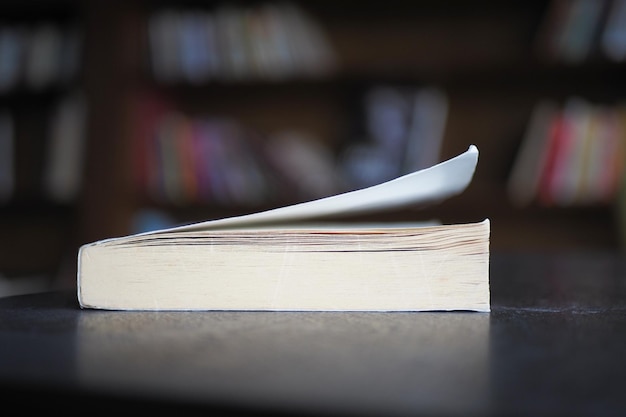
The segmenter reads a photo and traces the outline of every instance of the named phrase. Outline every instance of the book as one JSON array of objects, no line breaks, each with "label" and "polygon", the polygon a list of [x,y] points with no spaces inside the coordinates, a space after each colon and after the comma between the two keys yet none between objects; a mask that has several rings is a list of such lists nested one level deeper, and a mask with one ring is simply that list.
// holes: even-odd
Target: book
[{"label": "book", "polygon": [[596,41],[597,34],[601,29],[603,15],[606,1],[592,0],[570,0],[569,13],[565,26],[560,34],[559,43],[559,51],[560,57],[564,62],[572,64],[578,64],[589,58],[594,50]]},{"label": "book", "polygon": [[588,121],[592,106],[585,100],[578,97],[571,97],[566,101],[561,112],[561,131],[553,137],[555,144],[552,170],[546,180],[546,192],[548,200],[553,204],[564,207],[572,205],[575,201],[581,174],[581,159],[584,155],[580,154],[582,141],[588,128]]},{"label": "book", "polygon": [[464,191],[471,181],[478,161],[478,149],[472,144],[465,152],[430,167],[369,187],[255,213],[204,221],[83,244],[78,250],[77,295],[81,308],[116,310],[160,310],[315,311],[450,311],[455,310],[488,312],[490,308],[489,273],[490,219],[458,224],[360,224],[348,220],[356,214],[369,214],[409,207],[417,208],[439,203]]},{"label": "book", "polygon": [[44,168],[45,174],[43,178],[46,194],[54,201],[61,203],[68,203],[76,200],[81,191],[85,156],[87,112],[85,98],[78,92],[74,92],[63,98],[55,107],[50,119],[48,152]]},{"label": "book", "polygon": [[426,87],[418,90],[415,94],[410,126],[405,146],[404,167],[404,173],[430,166],[439,160],[449,111],[449,99],[444,91],[436,87]]},{"label": "book", "polygon": [[543,172],[548,158],[549,142],[549,132],[554,120],[559,114],[559,107],[551,100],[542,100],[535,105],[531,112],[530,119],[523,137],[507,183],[507,192],[512,203],[517,207],[524,207],[530,205],[535,199],[538,193]]},{"label": "book", "polygon": [[24,70],[25,83],[30,88],[34,90],[40,90],[50,86],[59,81],[61,65],[61,59],[64,41],[61,29],[55,25],[46,23],[30,30],[26,52]]},{"label": "book", "polygon": [[552,0],[546,9],[546,14],[538,31],[538,35],[535,41],[537,50],[541,57],[554,61],[559,61],[569,64],[579,64],[591,58],[596,51],[599,39],[602,35],[606,18],[608,1],[594,0]]},{"label": "book", "polygon": [[13,196],[16,181],[15,174],[15,130],[13,116],[9,110],[3,109],[0,112],[0,204],[8,202]]},{"label": "book", "polygon": [[626,0],[613,0],[610,5],[609,14],[601,38],[601,46],[607,56],[613,61],[622,62],[626,59]]},{"label": "book", "polygon": [[563,160],[563,151],[567,146],[569,142],[571,131],[571,118],[569,118],[567,113],[560,109],[551,121],[547,134],[545,153],[545,158],[540,176],[537,192],[537,199],[539,203],[545,206],[553,206],[555,203],[554,190],[558,187],[556,179],[560,176],[558,175],[559,162]]},{"label": "book", "polygon": [[26,37],[23,29],[17,27],[5,26],[3,25],[0,29],[0,93],[3,94],[12,90],[19,84],[22,70],[22,62],[25,49]]},{"label": "book", "polygon": [[445,92],[436,86],[421,87],[416,89],[398,85],[379,85],[368,90],[362,100],[362,108],[358,110],[360,120],[358,130],[364,130],[355,133],[355,141],[345,148],[341,160],[341,165],[349,188],[360,188],[391,179],[398,176],[431,166],[439,161],[448,114],[449,101]]}]

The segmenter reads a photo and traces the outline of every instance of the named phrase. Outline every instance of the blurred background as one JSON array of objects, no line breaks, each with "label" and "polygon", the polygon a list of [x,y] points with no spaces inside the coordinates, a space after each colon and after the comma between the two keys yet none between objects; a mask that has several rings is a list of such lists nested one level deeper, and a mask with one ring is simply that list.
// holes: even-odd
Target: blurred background
[{"label": "blurred background", "polygon": [[445,223],[492,219],[491,251],[622,251],[626,246],[626,207],[622,187],[626,140],[626,0],[566,0],[509,2],[483,0],[405,1],[221,1],[127,0],[123,1],[5,0],[0,5],[0,296],[75,286],[77,251],[82,243],[183,223],[248,213],[326,196],[373,184],[453,157],[475,144],[481,152],[476,174],[467,191],[436,206],[383,214],[377,220],[438,220]]}]

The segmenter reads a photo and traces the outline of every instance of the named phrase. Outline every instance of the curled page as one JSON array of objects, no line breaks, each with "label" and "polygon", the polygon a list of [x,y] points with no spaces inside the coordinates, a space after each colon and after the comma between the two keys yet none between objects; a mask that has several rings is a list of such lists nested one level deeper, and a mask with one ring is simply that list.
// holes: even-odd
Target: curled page
[{"label": "curled page", "polygon": [[167,231],[186,231],[260,226],[277,223],[287,223],[332,216],[371,213],[417,205],[433,204],[460,193],[469,185],[474,174],[478,159],[478,148],[471,144],[467,151],[455,157],[430,167],[413,172],[383,183],[361,189],[301,203],[251,214],[201,222],[148,232],[143,234],[161,233]]}]

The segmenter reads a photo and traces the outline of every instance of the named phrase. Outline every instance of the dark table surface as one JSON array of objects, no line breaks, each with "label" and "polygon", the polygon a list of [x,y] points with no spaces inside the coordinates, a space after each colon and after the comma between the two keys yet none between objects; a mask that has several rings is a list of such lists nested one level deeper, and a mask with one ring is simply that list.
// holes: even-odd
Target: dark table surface
[{"label": "dark table surface", "polygon": [[3,405],[28,413],[35,411],[107,415],[137,411],[208,415],[484,416],[626,416],[626,260],[619,255],[602,253],[534,254],[494,253],[491,258],[492,313],[457,312],[397,313],[215,312],[112,312],[79,309],[73,290],[0,298],[0,395]]}]

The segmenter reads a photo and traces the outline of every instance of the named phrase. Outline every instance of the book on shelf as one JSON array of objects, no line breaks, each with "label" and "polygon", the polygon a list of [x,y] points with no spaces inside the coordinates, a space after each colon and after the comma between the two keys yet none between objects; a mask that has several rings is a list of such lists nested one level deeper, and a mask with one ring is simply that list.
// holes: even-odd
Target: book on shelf
[{"label": "book on shelf", "polygon": [[534,202],[547,206],[562,206],[605,205],[610,203],[616,198],[626,158],[626,110],[623,105],[609,105],[595,104],[578,97],[570,97],[562,105],[558,105],[551,100],[542,101],[537,104],[531,115],[528,127],[513,165],[507,186],[511,201],[518,206],[526,206]]},{"label": "book on shelf", "polygon": [[626,58],[626,0],[613,0],[610,5],[610,9],[606,24],[601,36],[601,46],[606,55],[611,59],[618,62],[623,62]]},{"label": "book on shelf", "polygon": [[602,29],[604,12],[607,2],[600,0],[569,0],[569,13],[565,26],[559,35],[558,44],[560,58],[565,62],[574,64],[583,62],[592,55],[597,47],[597,40],[598,34]]},{"label": "book on shelf", "polygon": [[34,25],[0,23],[0,94],[7,93],[23,87],[33,91],[40,91],[45,88],[62,85],[71,81],[78,73],[80,63],[82,43],[80,30],[74,25],[62,25],[58,23],[47,22]]},{"label": "book on shelf", "polygon": [[525,206],[530,204],[536,197],[539,190],[542,174],[548,158],[547,134],[554,119],[559,110],[557,104],[550,100],[542,100],[536,104],[532,110],[528,124],[511,170],[507,185],[507,191],[512,202],[517,206]]},{"label": "book on shelf", "polygon": [[12,198],[15,186],[15,141],[13,115],[7,110],[1,110],[0,113],[0,204],[8,201]]},{"label": "book on shelf", "polygon": [[60,28],[51,24],[43,24],[38,27],[33,29],[29,35],[24,75],[26,84],[33,90],[39,90],[52,84],[59,78],[60,62],[63,39],[63,34]]},{"label": "book on shelf", "polygon": [[352,215],[377,213],[409,207],[416,208],[439,203],[464,191],[471,181],[478,161],[478,149],[473,145],[460,155],[421,170],[369,187],[255,213],[189,224],[86,243],[78,250],[77,295],[81,308],[119,310],[387,311],[440,311],[461,310],[486,312],[490,310],[489,271],[490,219],[460,224],[443,224],[439,222],[393,223],[360,223],[348,220]]},{"label": "book on shelf", "polygon": [[554,204],[564,206],[573,204],[576,195],[576,191],[581,173],[580,157],[578,150],[581,140],[585,138],[585,130],[590,109],[589,104],[584,100],[575,97],[567,100],[560,112],[559,116],[554,120],[555,124],[549,138],[548,162],[541,181],[540,197],[546,205]]},{"label": "book on shelf", "polygon": [[303,129],[287,129],[267,133],[256,127],[241,120],[220,115],[191,115],[178,108],[168,100],[158,94],[139,94],[134,99],[132,120],[136,121],[130,128],[133,133],[133,179],[137,187],[137,191],[151,201],[174,206],[194,204],[209,204],[246,207],[276,204],[287,199],[294,202],[304,201],[345,191],[343,180],[339,174],[333,152],[330,147],[315,135]]},{"label": "book on shelf", "polygon": [[157,81],[171,83],[183,81],[194,84],[211,81],[260,80],[281,80],[294,76],[305,77],[326,75],[335,68],[337,57],[331,44],[320,24],[304,10],[293,5],[283,4],[268,4],[245,7],[224,4],[212,10],[192,9],[183,10],[164,9],[153,12],[148,21],[147,36],[149,47],[151,69]]},{"label": "book on shelf", "polygon": [[20,80],[21,73],[22,49],[22,30],[11,26],[2,26],[0,29],[0,93],[6,93],[15,87]]},{"label": "book on shelf", "polygon": [[368,186],[433,165],[439,161],[440,152],[448,116],[448,99],[445,91],[433,86],[427,86],[416,88],[388,85],[381,85],[369,88],[362,100],[362,131],[355,134],[355,141],[348,146],[343,153],[341,164],[349,188],[358,188]]},{"label": "book on shelf", "polygon": [[43,180],[47,196],[56,202],[65,203],[74,201],[79,195],[82,185],[84,161],[85,157],[87,112],[85,101],[81,93],[74,92],[61,100],[52,111],[50,120],[47,157],[45,164]]},{"label": "book on shelf", "polygon": [[552,0],[546,8],[546,12],[537,35],[536,44],[539,54],[544,58],[569,64],[579,64],[600,58],[607,58],[612,61],[621,62],[626,58],[626,0]]},{"label": "book on shelf", "polygon": [[442,90],[435,87],[424,87],[415,92],[413,101],[411,121],[406,141],[404,167],[406,172],[427,167],[437,162],[440,156],[445,129],[448,117],[449,104],[447,94]]}]

